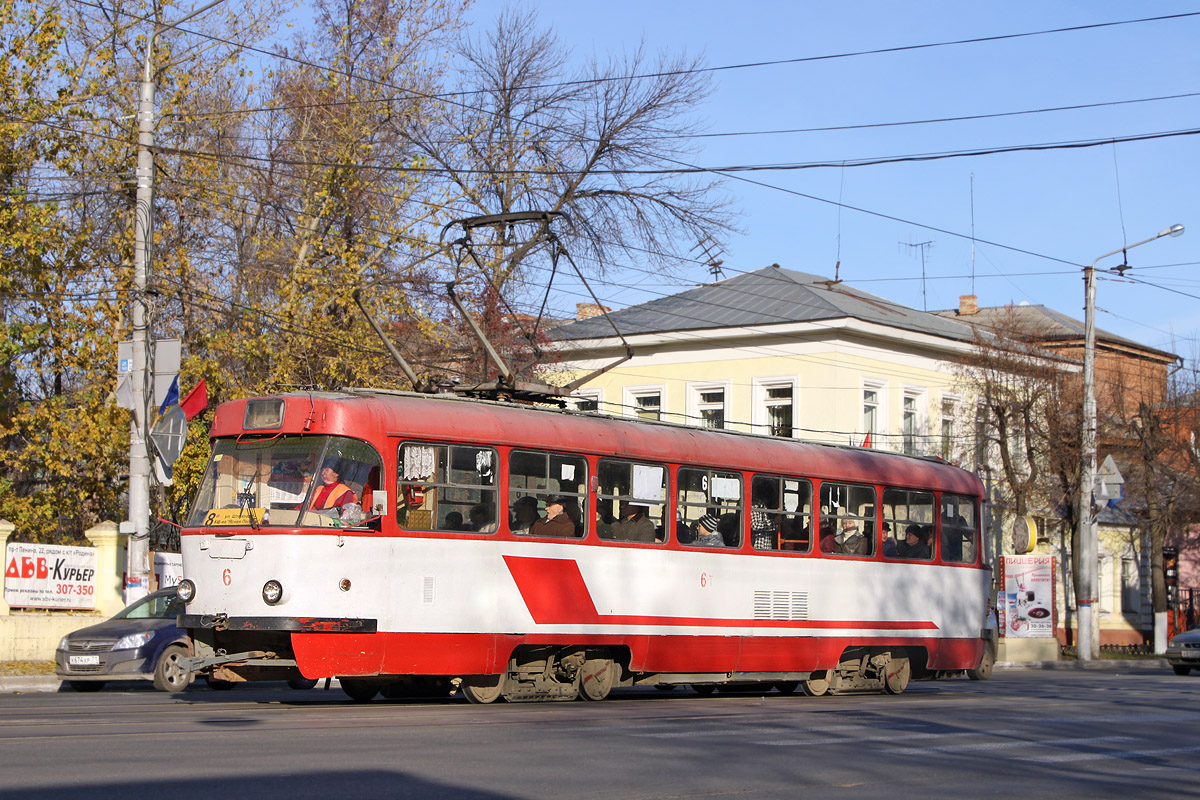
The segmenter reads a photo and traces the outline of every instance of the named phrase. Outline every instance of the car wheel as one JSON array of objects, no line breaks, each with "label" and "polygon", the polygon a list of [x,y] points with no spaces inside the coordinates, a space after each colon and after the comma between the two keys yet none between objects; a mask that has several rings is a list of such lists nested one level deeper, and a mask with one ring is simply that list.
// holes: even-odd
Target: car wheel
[{"label": "car wheel", "polygon": [[1175,674],[1181,676],[1185,676],[1190,674],[1192,668],[1186,665],[1173,665],[1172,667]]},{"label": "car wheel", "polygon": [[313,688],[319,683],[318,679],[292,679],[287,681],[287,685],[291,688],[297,690],[308,690]]},{"label": "car wheel", "polygon": [[84,693],[100,691],[106,683],[102,681],[67,681],[68,685],[76,692]]},{"label": "car wheel", "polygon": [[189,670],[184,666],[187,658],[187,649],[179,645],[171,645],[164,649],[160,655],[154,671],[153,683],[155,688],[159,690],[174,693],[184,691],[191,682],[192,676]]}]

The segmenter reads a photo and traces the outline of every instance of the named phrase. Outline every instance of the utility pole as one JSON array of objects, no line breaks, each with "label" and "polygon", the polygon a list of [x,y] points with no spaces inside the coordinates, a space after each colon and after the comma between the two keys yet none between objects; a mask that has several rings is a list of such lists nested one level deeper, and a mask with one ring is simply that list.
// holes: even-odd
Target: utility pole
[{"label": "utility pole", "polygon": [[1094,614],[1093,604],[1098,601],[1098,534],[1093,495],[1096,476],[1097,414],[1095,395],[1095,280],[1096,264],[1103,259],[1166,236],[1176,237],[1184,233],[1184,226],[1177,224],[1161,231],[1154,236],[1100,256],[1085,271],[1085,340],[1083,374],[1084,394],[1082,410],[1081,475],[1077,508],[1077,527],[1079,578],[1076,593],[1078,640],[1078,659],[1085,661],[1097,659],[1099,653],[1098,621]]},{"label": "utility pole", "polygon": [[136,198],[134,234],[135,245],[131,319],[133,360],[131,382],[134,409],[130,432],[128,501],[130,522],[133,529],[127,542],[125,602],[132,602],[148,593],[151,568],[149,561],[150,510],[149,503],[150,459],[147,443],[150,428],[147,396],[154,398],[150,387],[151,375],[147,365],[150,323],[147,300],[147,289],[153,240],[154,138],[154,101],[156,72],[153,62],[155,40],[160,33],[190,19],[224,1],[216,0],[173,23],[156,24],[147,41],[143,75],[140,85],[138,115],[138,155],[136,173]]}]

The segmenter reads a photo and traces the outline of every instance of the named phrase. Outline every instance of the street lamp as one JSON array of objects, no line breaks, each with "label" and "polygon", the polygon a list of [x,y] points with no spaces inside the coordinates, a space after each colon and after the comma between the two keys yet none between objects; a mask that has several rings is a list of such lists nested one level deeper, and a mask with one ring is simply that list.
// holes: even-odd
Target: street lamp
[{"label": "street lamp", "polygon": [[1152,237],[1101,255],[1085,271],[1086,292],[1085,305],[1085,341],[1083,378],[1084,388],[1082,441],[1082,464],[1077,518],[1079,549],[1079,584],[1076,588],[1078,656],[1080,660],[1092,660],[1098,656],[1098,636],[1094,636],[1096,624],[1092,606],[1097,600],[1098,543],[1097,524],[1092,501],[1096,473],[1097,421],[1094,380],[1095,344],[1095,276],[1096,264],[1103,259],[1166,236],[1177,237],[1184,232],[1183,224],[1174,224]]}]

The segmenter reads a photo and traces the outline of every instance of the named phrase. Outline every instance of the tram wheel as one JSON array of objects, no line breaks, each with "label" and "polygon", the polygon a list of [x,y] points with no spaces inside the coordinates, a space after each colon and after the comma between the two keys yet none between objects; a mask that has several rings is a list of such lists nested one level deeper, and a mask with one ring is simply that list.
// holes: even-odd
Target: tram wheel
[{"label": "tram wheel", "polygon": [[342,689],[349,698],[355,702],[360,703],[370,702],[380,690],[380,685],[375,681],[352,678],[338,678]]},{"label": "tram wheel", "polygon": [[463,678],[460,688],[464,696],[473,704],[489,704],[494,702],[502,696],[505,688],[505,674],[493,676],[489,675],[469,676]]},{"label": "tram wheel", "polygon": [[810,678],[801,682],[801,687],[805,695],[812,697],[819,697],[828,693],[830,687],[829,672],[826,670],[812,672]]},{"label": "tram wheel", "polygon": [[965,672],[971,680],[986,680],[990,678],[993,670],[996,657],[995,645],[988,641],[985,645],[985,651],[978,667],[974,669],[969,669]]},{"label": "tram wheel", "polygon": [[580,671],[579,695],[581,699],[596,701],[606,699],[616,682],[619,669],[612,659],[588,659],[583,665]]},{"label": "tram wheel", "polygon": [[908,658],[891,659],[887,668],[884,680],[884,692],[891,694],[901,694],[908,686],[911,676],[911,664]]}]

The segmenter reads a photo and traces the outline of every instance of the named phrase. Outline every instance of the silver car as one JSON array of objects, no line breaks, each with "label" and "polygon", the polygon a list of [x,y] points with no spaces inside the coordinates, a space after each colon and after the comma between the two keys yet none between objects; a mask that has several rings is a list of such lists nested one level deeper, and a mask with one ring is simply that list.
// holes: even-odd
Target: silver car
[{"label": "silver car", "polygon": [[1166,658],[1177,675],[1188,675],[1193,669],[1200,670],[1200,626],[1175,636],[1170,642],[1166,652]]}]

